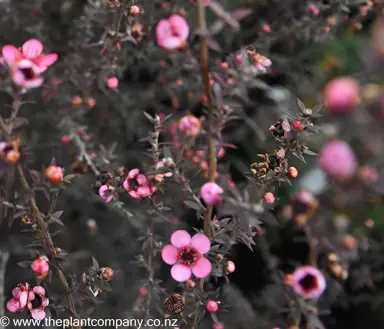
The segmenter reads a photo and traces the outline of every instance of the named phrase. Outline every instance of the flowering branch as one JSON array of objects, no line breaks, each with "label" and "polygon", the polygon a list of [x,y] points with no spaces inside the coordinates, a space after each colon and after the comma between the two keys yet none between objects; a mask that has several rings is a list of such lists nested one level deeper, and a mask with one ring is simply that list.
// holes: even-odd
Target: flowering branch
[{"label": "flowering branch", "polygon": [[[52,238],[50,234],[47,226],[39,209],[35,198],[33,189],[31,187],[28,182],[21,165],[17,164],[16,168],[19,174],[21,184],[30,196],[30,205],[32,214],[36,221],[37,228],[40,234],[44,244],[46,250],[51,253],[55,253],[55,249]],[[20,107],[21,103],[19,94],[16,94],[12,106],[12,112],[10,122],[11,123],[7,126],[4,120],[0,114],[0,127],[4,134],[8,142],[12,142],[12,121],[15,119]],[[73,299],[71,294],[69,285],[64,273],[58,264],[55,268],[60,282],[64,289],[65,293],[67,297],[68,306],[68,310],[77,318],[78,318],[75,308]]]}]

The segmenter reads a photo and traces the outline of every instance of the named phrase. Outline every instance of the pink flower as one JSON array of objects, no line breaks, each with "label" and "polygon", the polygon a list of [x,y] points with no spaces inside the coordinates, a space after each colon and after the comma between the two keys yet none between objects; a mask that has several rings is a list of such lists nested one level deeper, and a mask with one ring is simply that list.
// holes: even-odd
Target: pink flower
[{"label": "pink flower", "polygon": [[156,28],[157,42],[160,47],[170,50],[178,49],[183,47],[189,35],[189,27],[185,19],[178,15],[171,15],[168,19],[164,19],[160,20]]},{"label": "pink flower", "polygon": [[191,275],[193,274],[198,278],[205,278],[211,273],[212,269],[211,262],[203,256],[209,252],[211,246],[209,240],[205,234],[197,233],[192,238],[187,231],[179,230],[173,233],[171,237],[171,244],[166,245],[162,250],[162,259],[169,265],[173,265],[171,271],[171,275],[177,282],[184,282],[190,279]]},{"label": "pink flower", "polygon": [[318,16],[320,12],[320,10],[313,4],[309,4],[309,9],[313,15]]},{"label": "pink flower", "polygon": [[328,83],[324,91],[323,95],[325,104],[331,113],[336,114],[340,114],[348,112],[354,109],[359,104],[360,100],[360,88],[358,84],[354,79],[345,77],[335,79]]},{"label": "pink flower", "polygon": [[224,329],[225,327],[223,323],[221,322],[217,322],[219,323],[215,323],[212,325],[212,329]]},{"label": "pink flower", "polygon": [[[204,0],[204,6],[208,6],[210,4],[211,0]],[[196,0],[191,0],[192,3],[196,4],[199,2]]]},{"label": "pink flower", "polygon": [[200,194],[206,204],[210,206],[217,205],[222,202],[221,194],[225,192],[224,191],[220,186],[213,182],[208,182],[203,185],[200,191]]},{"label": "pink flower", "polygon": [[109,202],[113,199],[113,187],[112,187],[108,185],[102,185],[99,189],[99,195],[102,199],[108,203]]},{"label": "pink flower", "polygon": [[[156,173],[155,178],[156,182],[161,183],[164,179],[164,177],[172,177],[172,172],[165,172],[167,173],[157,174]],[[163,161],[159,161],[156,166],[156,169],[158,170],[165,167]]]},{"label": "pink flower", "polygon": [[321,272],[317,269],[311,266],[301,266],[295,270],[293,274],[286,276],[286,283],[290,285],[295,293],[307,299],[316,299],[320,297],[323,293],[326,287],[326,282],[325,278]]},{"label": "pink flower", "polygon": [[333,178],[340,181],[349,179],[353,176],[358,166],[358,162],[356,157],[353,151],[350,146],[346,143],[342,141],[338,140],[333,140],[335,141],[328,142],[322,149],[319,156],[320,162],[319,160],[320,166],[324,172]]},{"label": "pink flower", "polygon": [[48,55],[43,54],[43,46],[41,42],[35,39],[30,39],[22,45],[21,49],[17,49],[14,45],[7,45],[2,48],[2,54],[5,60],[10,67],[14,66],[16,64],[21,60],[26,59],[33,62],[39,69],[40,73],[44,72],[47,68],[55,63],[58,59],[58,55],[53,53],[47,54]]},{"label": "pink flower", "polygon": [[12,292],[13,298],[7,302],[7,308],[9,311],[14,313],[23,311],[27,305],[28,301],[29,293],[29,287],[30,287],[28,283],[24,283],[26,285],[20,284],[15,288],[14,288]]},{"label": "pink flower", "polygon": [[47,257],[43,256],[41,256],[33,261],[31,265],[31,267],[33,271],[38,277],[40,280],[44,279],[48,276],[49,272],[49,262]]},{"label": "pink flower", "polygon": [[32,291],[29,295],[28,305],[28,309],[30,310],[32,317],[36,320],[43,320],[46,316],[46,312],[45,314],[44,308],[49,305],[49,300],[45,295],[45,290],[43,287],[39,286],[35,286]]},{"label": "pink flower", "polygon": [[156,191],[156,187],[154,187],[150,181],[142,174],[140,174],[139,169],[135,168],[129,172],[127,177],[123,184],[124,189],[129,193],[131,197],[136,198],[142,198],[147,197],[151,195]]},{"label": "pink flower", "polygon": [[29,89],[33,88],[37,88],[43,84],[44,80],[40,75],[41,71],[40,71],[39,67],[30,60],[26,59],[22,59],[13,65],[10,70],[10,75],[13,83],[21,88]]},{"label": "pink flower", "polygon": [[193,137],[197,136],[199,133],[201,129],[202,125],[201,120],[196,117],[192,115],[186,115],[180,119],[178,123],[178,127],[179,131],[188,136]]},{"label": "pink flower", "polygon": [[112,89],[113,89],[117,88],[119,84],[119,80],[115,77],[112,77],[107,80],[107,86]]}]

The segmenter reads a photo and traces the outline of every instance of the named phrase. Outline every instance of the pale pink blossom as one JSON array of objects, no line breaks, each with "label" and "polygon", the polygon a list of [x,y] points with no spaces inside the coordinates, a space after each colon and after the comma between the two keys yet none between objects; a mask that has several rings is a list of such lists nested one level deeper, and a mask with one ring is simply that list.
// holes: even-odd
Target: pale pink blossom
[{"label": "pale pink blossom", "polygon": [[329,176],[334,179],[342,181],[348,179],[352,177],[356,171],[358,166],[358,161],[352,149],[348,144],[343,141],[339,140],[333,140],[335,141],[328,142],[322,149],[319,155],[319,163],[322,170]]},{"label": "pale pink blossom", "polygon": [[32,291],[29,295],[28,305],[28,309],[30,310],[32,317],[36,320],[43,320],[46,316],[45,310],[44,310],[49,304],[49,300],[45,295],[45,290],[43,287],[39,286],[35,286]]},{"label": "pale pink blossom", "polygon": [[123,184],[124,189],[128,192],[131,197],[136,198],[142,198],[147,197],[151,195],[156,191],[156,187],[153,186],[152,182],[148,180],[146,176],[142,174],[140,174],[139,169],[135,168],[129,172],[127,177]]},{"label": "pale pink blossom", "polygon": [[354,110],[360,101],[360,88],[358,83],[354,79],[347,77],[343,77],[341,78],[337,78],[328,83],[325,89],[323,94],[324,98],[324,102],[329,111],[334,114],[341,114],[349,112],[352,110]]},{"label": "pale pink blossom", "polygon": [[178,124],[178,128],[180,132],[188,136],[193,137],[197,136],[201,130],[202,125],[201,120],[196,117],[192,115],[186,115],[179,120]]},{"label": "pale pink blossom", "polygon": [[38,40],[34,39],[30,39],[24,43],[20,49],[18,49],[12,45],[7,45],[2,48],[2,54],[4,59],[10,67],[15,65],[22,60],[25,59],[34,62],[32,63],[38,67],[40,73],[44,72],[47,68],[55,63],[58,59],[58,55],[54,53],[46,54],[48,55],[43,54],[43,47],[42,43]]},{"label": "pale pink blossom", "polygon": [[201,233],[197,233],[192,237],[187,231],[179,230],[173,233],[171,237],[171,243],[163,247],[162,252],[162,260],[169,265],[173,265],[171,271],[171,275],[177,282],[184,282],[190,279],[192,274],[198,278],[205,278],[212,272],[212,263],[203,256],[209,252],[211,245],[207,236]]},{"label": "pale pink blossom", "polygon": [[286,277],[286,283],[290,285],[295,293],[307,299],[317,299],[322,295],[326,288],[326,281],[324,276],[317,268],[310,266],[301,266],[298,268],[291,274]]},{"label": "pale pink blossom", "polygon": [[[166,173],[156,174],[155,177],[156,182],[161,183],[164,179],[166,177],[172,177],[172,172],[164,172]],[[156,165],[156,169],[158,170],[165,167],[163,161],[159,161]]]},{"label": "pale pink blossom", "polygon": [[113,192],[114,190],[112,186],[106,185],[102,185],[99,189],[99,195],[102,199],[108,203],[109,202],[113,199]]},{"label": "pale pink blossom", "polygon": [[189,35],[189,27],[187,22],[182,16],[174,14],[167,19],[160,20],[158,24],[156,29],[157,43],[160,47],[170,50],[178,49],[183,47]]},{"label": "pale pink blossom", "polygon": [[221,194],[225,193],[224,192],[223,188],[220,187],[220,186],[213,182],[210,182],[206,183],[201,187],[200,194],[206,204],[210,206],[217,205],[221,203],[222,199]]},{"label": "pale pink blossom", "polygon": [[118,87],[119,83],[119,81],[116,77],[112,77],[107,80],[107,84],[108,88],[114,89]]},{"label": "pale pink blossom", "polygon": [[257,69],[264,73],[265,72],[268,70],[266,69],[272,65],[272,61],[266,57],[258,53],[253,56],[253,62]]}]

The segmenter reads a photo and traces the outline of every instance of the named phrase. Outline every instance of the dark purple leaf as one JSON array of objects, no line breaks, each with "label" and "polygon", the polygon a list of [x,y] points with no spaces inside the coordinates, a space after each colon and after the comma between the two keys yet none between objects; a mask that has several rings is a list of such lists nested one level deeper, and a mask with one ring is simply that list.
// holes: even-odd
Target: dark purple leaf
[{"label": "dark purple leaf", "polygon": [[238,21],[239,21],[247,17],[252,14],[253,10],[248,8],[242,8],[234,10],[231,12],[231,16]]},{"label": "dark purple leaf", "polygon": [[188,207],[195,210],[200,210],[201,208],[200,204],[199,204],[196,202],[191,200],[187,200],[183,202],[185,203],[184,204]]}]

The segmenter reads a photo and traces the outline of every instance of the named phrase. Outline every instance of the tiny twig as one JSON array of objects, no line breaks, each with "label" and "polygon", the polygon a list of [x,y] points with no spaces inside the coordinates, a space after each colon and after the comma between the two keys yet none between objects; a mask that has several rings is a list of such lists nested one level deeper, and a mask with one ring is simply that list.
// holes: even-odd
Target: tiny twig
[{"label": "tiny twig", "polygon": [[85,144],[83,142],[79,136],[75,133],[72,135],[75,142],[75,143],[79,149],[80,153],[80,158],[84,159],[91,169],[95,176],[96,174],[96,176],[100,175],[100,173],[86,150]]}]

